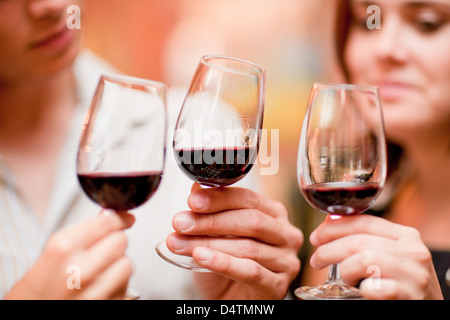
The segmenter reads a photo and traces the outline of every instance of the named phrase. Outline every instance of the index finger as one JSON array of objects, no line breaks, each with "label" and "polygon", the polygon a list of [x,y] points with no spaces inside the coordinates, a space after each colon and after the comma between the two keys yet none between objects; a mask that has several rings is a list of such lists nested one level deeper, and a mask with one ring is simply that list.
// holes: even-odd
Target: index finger
[{"label": "index finger", "polygon": [[286,208],[282,203],[264,196],[249,189],[237,187],[203,188],[201,188],[198,184],[194,184],[191,190],[191,193],[188,199],[188,205],[194,212],[201,213],[210,213],[228,210],[245,209],[256,209],[273,217],[288,216],[288,212]]},{"label": "index finger", "polygon": [[382,218],[365,214],[349,216],[334,220],[327,217],[326,221],[317,227],[310,236],[310,241],[314,246],[318,246],[333,240],[354,234],[361,233],[380,236],[396,240],[400,238],[404,233],[407,227],[394,223]]},{"label": "index finger", "polygon": [[135,220],[134,216],[126,212],[108,212],[102,211],[100,214],[90,219],[72,227],[69,227],[63,230],[58,231],[58,233],[61,237],[60,241],[68,242],[66,247],[81,247],[85,248],[89,247],[107,235],[113,232],[129,228],[134,224]]}]

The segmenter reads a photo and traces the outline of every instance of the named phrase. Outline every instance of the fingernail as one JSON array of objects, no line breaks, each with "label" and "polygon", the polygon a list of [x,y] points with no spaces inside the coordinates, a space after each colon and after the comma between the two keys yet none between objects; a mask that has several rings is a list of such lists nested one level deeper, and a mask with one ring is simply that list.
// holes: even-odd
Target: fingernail
[{"label": "fingernail", "polygon": [[177,215],[176,215],[174,219],[174,224],[177,229],[179,229],[179,231],[183,232],[187,231],[193,227],[195,222],[191,215],[188,213],[181,213]]},{"label": "fingernail", "polygon": [[209,250],[205,248],[201,247],[197,247],[196,250],[196,257],[198,261],[202,262],[206,262],[210,261],[213,255],[213,253]]},{"label": "fingernail", "polygon": [[171,239],[171,244],[174,250],[176,251],[180,251],[186,248],[188,244],[188,241],[184,239],[181,239],[175,236],[171,236],[170,241]]},{"label": "fingernail", "polygon": [[310,264],[313,269],[319,269],[319,268],[315,261],[315,255],[313,254],[310,259]]},{"label": "fingernail", "polygon": [[314,245],[316,244],[318,240],[317,237],[317,233],[318,232],[314,231],[310,234],[310,243]]},{"label": "fingernail", "polygon": [[197,193],[193,193],[195,194],[191,194],[189,203],[193,206],[192,209],[201,210],[207,207],[208,203],[208,199],[207,196]]},{"label": "fingernail", "polygon": [[110,209],[102,209],[102,212],[101,210],[100,215],[105,216],[107,216],[115,214],[115,211]]}]

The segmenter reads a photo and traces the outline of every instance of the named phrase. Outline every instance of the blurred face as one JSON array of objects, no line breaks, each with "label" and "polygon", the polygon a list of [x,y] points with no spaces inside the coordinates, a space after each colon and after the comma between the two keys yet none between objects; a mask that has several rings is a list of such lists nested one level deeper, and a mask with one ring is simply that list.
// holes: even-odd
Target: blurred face
[{"label": "blurred face", "polygon": [[7,83],[51,75],[70,65],[78,52],[80,41],[80,31],[75,29],[71,30],[67,28],[67,19],[71,16],[67,12],[67,7],[78,2],[73,0],[0,0],[0,83]]},{"label": "blurred face", "polygon": [[[393,141],[402,142],[411,135],[407,133],[421,132],[423,128],[439,130],[444,129],[448,133],[450,126],[450,0],[404,0],[370,1],[355,0],[351,2],[353,21],[344,55],[345,62],[352,82],[360,84],[369,84],[379,86],[382,99],[387,134]],[[377,4],[381,10],[381,30],[369,30],[365,24],[370,14],[365,13],[370,4]]]}]

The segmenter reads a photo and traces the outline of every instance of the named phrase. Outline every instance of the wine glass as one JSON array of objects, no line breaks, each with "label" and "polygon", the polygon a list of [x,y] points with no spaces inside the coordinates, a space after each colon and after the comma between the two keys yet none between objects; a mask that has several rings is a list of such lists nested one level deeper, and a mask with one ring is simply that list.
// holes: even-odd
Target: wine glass
[{"label": "wine glass", "polygon": [[[87,113],[81,137],[77,158],[77,176],[82,188],[88,197],[103,208],[113,212],[128,211],[144,204],[156,191],[162,179],[165,157],[166,125],[166,85],[158,82],[124,76],[115,75],[101,77],[90,107]],[[126,299],[137,299],[140,294],[129,288]]]},{"label": "wine glass", "polygon": [[[386,179],[387,155],[384,128],[379,94],[377,87],[355,85],[315,83],[312,88],[307,111],[304,120],[298,153],[298,182],[303,195],[314,208],[331,215],[334,218],[361,213],[372,205],[382,190]],[[296,296],[302,299],[362,299],[359,289],[346,285],[340,277],[338,264],[330,266],[328,280],[323,284],[298,288],[295,292]]]},{"label": "wine glass", "polygon": [[[257,157],[262,126],[265,95],[265,70],[253,63],[239,59],[221,56],[204,56],[200,60],[192,80],[177,121],[173,139],[174,156],[178,165],[187,177],[198,183],[203,187],[224,187],[235,183],[244,177],[251,169]],[[160,241],[156,248],[159,255],[165,260],[177,266],[194,271],[205,272],[210,270],[201,267],[189,256],[177,255],[168,250],[165,241]]]}]

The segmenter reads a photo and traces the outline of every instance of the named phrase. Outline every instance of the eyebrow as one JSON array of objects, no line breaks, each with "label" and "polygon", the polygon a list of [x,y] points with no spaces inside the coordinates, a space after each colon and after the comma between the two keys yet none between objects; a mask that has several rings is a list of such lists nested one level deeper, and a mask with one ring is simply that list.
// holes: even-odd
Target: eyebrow
[{"label": "eyebrow", "polygon": [[366,5],[368,6],[373,4],[382,3],[382,1],[365,0],[352,0],[348,2],[350,3],[348,4],[353,5]]},{"label": "eyebrow", "polygon": [[[447,12],[450,14],[450,1],[440,0],[404,0],[400,5],[409,9],[419,9],[428,7],[433,8]],[[377,5],[377,4],[382,6],[383,1],[377,0],[351,0],[349,5],[360,7],[369,6],[374,4]]]},{"label": "eyebrow", "polygon": [[[436,5],[450,7],[450,1],[440,0],[405,0],[407,1],[403,1],[402,5],[411,6],[418,6],[422,7],[423,6]],[[377,0],[351,0],[349,4],[358,5],[368,5],[377,4],[381,4],[385,1]]]},{"label": "eyebrow", "polygon": [[416,9],[431,8],[447,15],[450,15],[450,1],[434,0],[423,1],[417,0],[419,1],[408,1],[408,2],[404,4],[406,8],[416,10]]},{"label": "eyebrow", "polygon": [[449,8],[450,6],[450,1],[436,0],[430,0],[426,1],[420,0],[416,0],[418,1],[409,1],[404,4],[408,6],[418,7],[437,6],[442,7],[440,6]]}]

